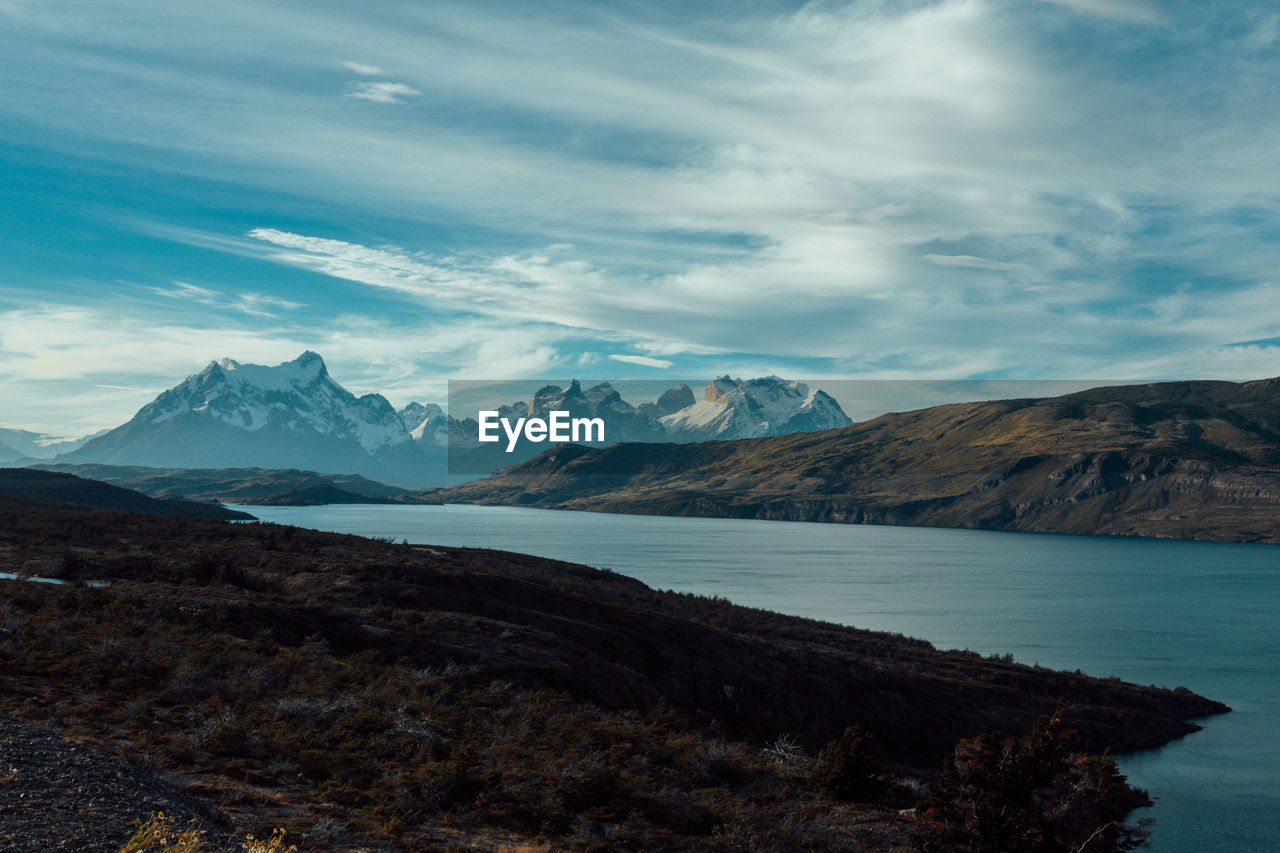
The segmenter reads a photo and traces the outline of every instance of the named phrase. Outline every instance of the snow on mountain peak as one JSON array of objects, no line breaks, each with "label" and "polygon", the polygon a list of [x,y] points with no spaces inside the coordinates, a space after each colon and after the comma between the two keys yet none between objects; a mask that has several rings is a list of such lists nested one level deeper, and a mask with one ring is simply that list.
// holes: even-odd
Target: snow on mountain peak
[{"label": "snow on mountain peak", "polygon": [[852,423],[834,399],[804,383],[772,376],[743,381],[726,375],[712,380],[705,390],[702,399],[678,411],[659,418],[670,440],[681,441],[760,437],[804,430],[808,431],[840,427]]},{"label": "snow on mountain peak", "polygon": [[229,358],[213,363],[144,407],[137,417],[156,425],[189,412],[201,413],[234,428],[255,432],[271,426],[291,433],[315,433],[356,440],[367,453],[411,440],[394,409],[381,395],[373,394],[358,398],[330,378],[322,356],[308,350],[295,359],[275,366],[244,364]]}]

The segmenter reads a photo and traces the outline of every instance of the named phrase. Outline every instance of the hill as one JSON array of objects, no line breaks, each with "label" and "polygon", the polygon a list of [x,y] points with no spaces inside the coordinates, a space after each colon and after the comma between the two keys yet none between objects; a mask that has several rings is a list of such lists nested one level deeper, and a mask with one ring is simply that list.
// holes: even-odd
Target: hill
[{"label": "hill", "polygon": [[383,484],[358,475],[324,474],[293,469],[233,468],[214,469],[152,468],[137,466],[117,466],[97,464],[41,464],[32,467],[42,470],[63,472],[135,490],[156,498],[264,505],[302,505],[322,503],[388,503],[394,498],[411,494],[406,490]]},{"label": "hill", "polygon": [[1280,543],[1280,379],[1250,382],[1180,382],[1099,388],[1060,397],[963,403],[892,414],[839,429],[769,438],[687,445],[630,444],[601,449],[561,446],[487,479],[425,495],[424,500],[512,504],[598,511],[952,527]]},{"label": "hill", "polygon": [[[576,565],[503,552],[403,545],[291,528],[32,505],[0,495],[0,549],[16,573],[63,579],[64,585],[0,580],[6,604],[0,614],[0,712],[47,721],[66,735],[184,779],[187,793],[219,805],[235,835],[286,825],[309,849],[490,849],[536,841],[554,849],[889,849],[905,841],[906,824],[893,805],[840,803],[815,787],[814,755],[853,723],[871,733],[878,761],[896,773],[931,774],[958,738],[995,728],[1018,733],[1062,707],[1090,750],[1151,747],[1197,729],[1190,719],[1228,709],[1187,691],[1146,687],[935,649],[926,642],[739,607],[720,600],[653,591],[636,580]],[[912,805],[911,785],[899,781],[891,790]]]},{"label": "hill", "polygon": [[22,468],[0,468],[0,496],[9,496],[31,501],[64,504],[97,509],[146,513],[160,516],[213,519],[255,520],[252,515],[213,504],[181,500],[159,500],[131,490],[65,473]]}]

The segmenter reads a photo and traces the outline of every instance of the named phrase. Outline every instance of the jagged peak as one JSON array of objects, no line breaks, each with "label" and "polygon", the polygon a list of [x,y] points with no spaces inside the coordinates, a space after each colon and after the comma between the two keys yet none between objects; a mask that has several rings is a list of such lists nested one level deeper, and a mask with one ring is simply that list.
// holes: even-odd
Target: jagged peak
[{"label": "jagged peak", "polygon": [[288,363],[301,366],[305,366],[315,362],[319,362],[323,365],[323,359],[321,355],[311,350],[306,350],[291,362]]}]

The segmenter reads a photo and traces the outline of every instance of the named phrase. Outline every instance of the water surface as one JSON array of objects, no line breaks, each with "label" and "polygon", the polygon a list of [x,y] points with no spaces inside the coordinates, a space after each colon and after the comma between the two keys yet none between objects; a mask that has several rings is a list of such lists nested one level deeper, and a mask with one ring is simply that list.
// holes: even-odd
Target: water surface
[{"label": "water surface", "polygon": [[1157,853],[1280,850],[1280,796],[1276,792],[1280,748],[1280,546],[1248,545],[899,527],[614,515],[505,507],[340,505],[316,507],[242,507],[265,521],[428,544],[497,548],[610,568],[658,588],[722,596],[736,603],[928,639],[934,646],[1013,655],[1023,662],[1172,687],[1182,685],[1232,706],[1235,712],[1205,720],[1205,730],[1155,751],[1121,757],[1124,772],[1155,796],[1157,828],[1149,848]]}]

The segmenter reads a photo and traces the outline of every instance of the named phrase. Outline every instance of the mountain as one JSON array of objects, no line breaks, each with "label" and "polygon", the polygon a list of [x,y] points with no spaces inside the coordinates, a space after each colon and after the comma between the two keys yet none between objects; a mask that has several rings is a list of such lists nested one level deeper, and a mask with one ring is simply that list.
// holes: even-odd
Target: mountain
[{"label": "mountain", "polygon": [[656,402],[641,404],[638,408],[638,412],[656,420],[665,415],[673,414],[687,407],[694,405],[695,397],[691,388],[686,384],[680,384],[660,394]]},{"label": "mountain", "polygon": [[215,504],[178,500],[159,500],[128,489],[64,473],[21,468],[0,468],[0,498],[10,501],[62,504],[113,511],[145,513],[159,516],[214,519],[254,520],[254,516]]},{"label": "mountain", "polygon": [[[533,458],[544,446],[524,441],[512,454],[500,443],[479,443],[475,417],[454,417],[437,404],[412,402],[397,411],[382,394],[353,395],[331,377],[321,356],[309,350],[294,360],[270,367],[224,359],[185,379],[139,410],[130,421],[53,458],[57,464],[176,469],[298,469],[328,475],[355,475],[416,488],[461,480]],[[750,437],[837,427],[850,422],[831,397],[802,383],[772,377],[743,381],[725,377],[715,380],[698,403],[687,384],[667,390],[655,403],[631,404],[607,381],[584,390],[576,379],[566,387],[550,384],[537,389],[529,400],[498,407],[499,415],[514,421],[562,409],[575,417],[602,418],[608,442],[702,441],[711,438]],[[0,452],[0,460],[14,461],[38,448],[58,446],[51,437],[14,430],[24,443],[5,442],[14,453]],[[309,501],[323,493],[338,497],[343,485],[310,492]]]},{"label": "mountain", "polygon": [[[518,401],[498,407],[498,416],[513,422],[525,417],[545,417],[550,411],[566,411],[574,418],[601,418],[608,445],[623,442],[692,442],[718,438],[750,437],[835,428],[851,422],[832,397],[803,383],[772,377],[743,381],[724,376],[712,382],[699,403],[690,387],[684,383],[667,390],[655,401],[633,405],[608,381],[584,389],[576,378],[566,386],[547,384],[535,390],[528,402]],[[509,453],[504,442],[481,443],[477,440],[478,426],[475,417],[456,418],[437,405],[412,402],[398,413],[415,442],[426,450],[445,450],[451,474],[482,475],[532,459],[545,449],[545,445],[522,441]]]},{"label": "mountain", "polygon": [[97,463],[168,468],[214,468],[241,467],[296,468],[410,482],[435,482],[432,464],[415,445],[400,416],[382,395],[370,394],[357,398],[331,378],[321,356],[309,350],[294,360],[272,367],[239,363],[230,359],[213,363],[146,405],[127,423],[56,459],[64,463]]},{"label": "mountain", "polygon": [[20,429],[0,427],[0,461],[8,461],[22,458],[45,459],[74,450],[103,432],[78,438],[62,437]]},{"label": "mountain", "polygon": [[1059,397],[963,403],[887,415],[836,430],[754,439],[686,444],[623,445],[599,449],[562,446],[486,480],[430,494],[427,499],[621,512],[931,526],[1280,543],[1280,378],[1250,382],[1180,382],[1099,388]]},{"label": "mountain", "polygon": [[745,381],[723,376],[713,381],[706,389],[702,399],[660,418],[665,434],[665,440],[681,442],[763,437],[799,432],[812,432],[843,427],[851,423],[837,402],[824,392],[801,382],[784,380],[775,376]]},{"label": "mountain", "polygon": [[399,417],[413,440],[440,447],[447,447],[450,418],[438,404],[430,403],[423,405],[413,401],[398,412]]}]

